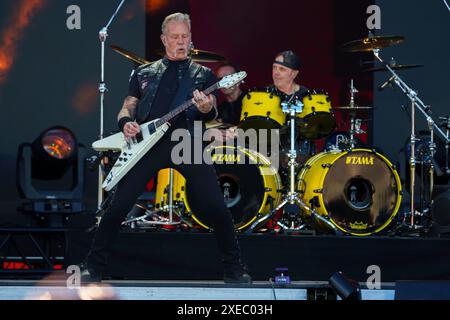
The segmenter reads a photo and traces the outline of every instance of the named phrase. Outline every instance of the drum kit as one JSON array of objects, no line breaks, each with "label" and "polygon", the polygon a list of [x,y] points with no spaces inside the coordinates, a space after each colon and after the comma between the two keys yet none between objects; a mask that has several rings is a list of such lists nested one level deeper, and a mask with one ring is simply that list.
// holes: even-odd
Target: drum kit
[{"label": "drum kit", "polygon": [[[414,191],[410,199],[410,212],[405,214],[402,221],[397,217],[402,201],[402,183],[395,167],[387,158],[374,149],[364,146],[357,136],[366,132],[361,127],[362,122],[369,119],[361,119],[356,116],[370,110],[374,107],[356,105],[355,98],[358,91],[351,79],[349,92],[350,100],[348,105],[333,108],[328,94],[322,91],[310,91],[301,98],[296,97],[286,100],[270,88],[258,88],[250,90],[243,98],[239,129],[279,129],[287,142],[279,148],[285,152],[285,161],[278,170],[266,155],[242,146],[215,146],[210,149],[225,203],[232,213],[236,230],[244,232],[274,231],[279,232],[318,232],[366,236],[376,234],[397,223],[414,230],[421,227],[415,220],[418,214],[415,207]],[[198,204],[192,201],[192,194],[197,190],[190,190],[187,181],[176,170],[167,168],[160,171],[157,179],[155,203],[147,208],[141,207],[140,217],[130,216],[123,224],[141,228],[163,225],[184,225],[188,228],[210,230],[208,222],[201,219],[197,208]],[[365,71],[389,71],[392,75],[384,86],[391,83],[397,85],[411,101],[410,176],[410,191],[416,187],[415,175],[416,157],[415,114],[417,110],[425,116],[431,133],[429,138],[423,145],[431,155],[429,163],[432,173],[434,169],[432,160],[436,150],[434,131],[445,141],[446,167],[448,172],[449,122],[447,117],[447,135],[436,125],[430,115],[429,109],[394,70],[417,68],[421,65],[398,65],[392,61],[385,63],[380,56],[381,49],[400,43],[405,39],[399,36],[376,36],[370,35],[366,38],[347,43],[341,47],[346,52],[372,52],[382,66],[371,68]],[[323,151],[317,153],[310,148],[306,151],[300,147],[299,136],[311,145],[318,139],[328,138]],[[333,112],[343,112],[349,116],[349,132],[336,132],[337,123]],[[198,61],[213,61],[222,57],[210,52],[197,50]],[[140,64],[148,61],[116,46],[115,51]],[[216,123],[208,126],[226,130],[230,127],[226,124]],[[247,161],[241,165],[242,158]]]}]

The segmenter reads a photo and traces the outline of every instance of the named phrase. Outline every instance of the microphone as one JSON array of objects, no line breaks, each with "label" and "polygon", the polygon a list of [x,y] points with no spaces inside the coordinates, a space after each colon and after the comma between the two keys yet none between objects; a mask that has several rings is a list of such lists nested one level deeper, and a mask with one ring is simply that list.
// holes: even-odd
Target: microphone
[{"label": "microphone", "polygon": [[389,78],[389,79],[380,86],[379,86],[378,90],[380,91],[384,90],[387,86],[391,84],[391,83],[395,78],[397,76],[393,75]]}]

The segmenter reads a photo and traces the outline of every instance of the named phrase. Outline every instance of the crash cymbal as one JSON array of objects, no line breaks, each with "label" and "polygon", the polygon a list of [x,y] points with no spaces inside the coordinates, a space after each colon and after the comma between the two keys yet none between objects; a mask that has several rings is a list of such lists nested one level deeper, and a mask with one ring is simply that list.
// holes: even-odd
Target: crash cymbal
[{"label": "crash cymbal", "polygon": [[[190,56],[193,61],[200,62],[213,62],[224,61],[225,57],[213,52],[196,49],[191,49],[190,54]],[[158,51],[157,54],[161,56],[162,56],[166,55],[164,51]]]},{"label": "crash cymbal", "polygon": [[398,44],[404,41],[406,39],[402,36],[369,36],[362,39],[351,41],[342,45],[341,50],[348,52],[364,52],[371,51],[375,49],[381,49],[390,46]]},{"label": "crash cymbal", "polygon": [[[401,65],[401,64],[399,65],[390,65],[390,67],[394,70],[401,70],[414,68],[423,67],[423,65],[415,64],[407,64]],[[384,71],[388,71],[388,69],[384,66],[380,67],[375,67],[363,70],[362,72],[373,72]]]},{"label": "crash cymbal", "polygon": [[150,63],[151,62],[139,56],[132,52],[115,45],[111,45],[110,47],[115,51],[125,57],[141,65]]},{"label": "crash cymbal", "polygon": [[198,62],[213,62],[224,61],[225,59],[226,58],[216,53],[197,49],[192,49],[190,53],[191,58],[195,61]]}]

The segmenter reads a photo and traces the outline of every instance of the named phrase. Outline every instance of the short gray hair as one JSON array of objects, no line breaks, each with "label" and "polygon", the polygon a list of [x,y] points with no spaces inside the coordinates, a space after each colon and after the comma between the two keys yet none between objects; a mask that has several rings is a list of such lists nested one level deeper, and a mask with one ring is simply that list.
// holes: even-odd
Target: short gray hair
[{"label": "short gray hair", "polygon": [[169,22],[173,21],[184,22],[188,24],[189,28],[190,31],[191,27],[191,21],[189,16],[190,15],[178,12],[176,13],[174,13],[166,17],[163,22],[162,25],[161,29],[163,34],[166,32],[167,26]]}]

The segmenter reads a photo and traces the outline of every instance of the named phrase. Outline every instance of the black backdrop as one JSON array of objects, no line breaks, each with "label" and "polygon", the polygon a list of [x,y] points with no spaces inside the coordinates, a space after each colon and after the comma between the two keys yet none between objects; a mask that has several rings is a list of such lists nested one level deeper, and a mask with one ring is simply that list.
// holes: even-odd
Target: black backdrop
[{"label": "black backdrop", "polygon": [[[432,107],[433,117],[437,122],[439,116],[450,115],[450,97],[449,93],[450,75],[450,61],[449,57],[450,47],[448,32],[450,28],[450,12],[442,1],[394,1],[378,0],[377,3],[380,7],[382,16],[381,33],[387,35],[403,35],[406,39],[404,43],[383,50],[381,54],[387,61],[393,57],[398,64],[423,64],[424,67],[415,69],[405,70],[399,73],[411,88],[416,90],[424,103]],[[385,72],[375,73],[374,84],[374,103],[376,107],[374,121],[374,144],[381,148],[394,163],[399,162],[401,166],[401,173],[404,178],[405,167],[404,154],[401,150],[409,138],[411,129],[409,117],[410,107],[409,102],[399,90],[386,89],[380,92],[376,88],[389,78],[389,74]],[[418,129],[426,129],[427,126],[423,116],[417,113]],[[405,106],[406,112],[401,108]]]}]

